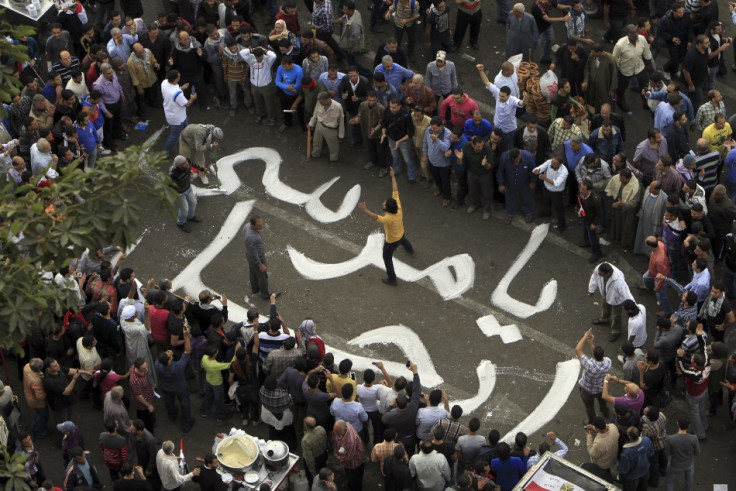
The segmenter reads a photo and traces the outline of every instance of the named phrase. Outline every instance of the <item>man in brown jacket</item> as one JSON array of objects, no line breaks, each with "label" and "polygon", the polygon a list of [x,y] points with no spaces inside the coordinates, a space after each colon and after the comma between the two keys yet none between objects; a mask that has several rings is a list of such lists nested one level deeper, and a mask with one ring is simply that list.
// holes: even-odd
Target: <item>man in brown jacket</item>
[{"label": "man in brown jacket", "polygon": [[133,51],[127,61],[127,65],[131,80],[136,91],[135,96],[138,113],[137,115],[140,120],[146,120],[146,112],[144,102],[150,106],[156,108],[160,108],[162,103],[160,100],[160,93],[157,82],[157,72],[159,65],[152,52],[140,43],[133,44]]}]

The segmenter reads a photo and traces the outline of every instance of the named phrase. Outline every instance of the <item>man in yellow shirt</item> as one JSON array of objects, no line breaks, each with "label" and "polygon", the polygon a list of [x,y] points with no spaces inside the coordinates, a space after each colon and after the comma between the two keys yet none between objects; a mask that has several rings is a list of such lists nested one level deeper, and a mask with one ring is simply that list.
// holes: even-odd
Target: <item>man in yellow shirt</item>
[{"label": "man in yellow shirt", "polygon": [[731,140],[733,132],[731,127],[723,114],[717,113],[714,118],[714,122],[705,128],[702,133],[702,138],[707,140],[710,150],[714,150],[719,152],[719,154],[723,155],[725,148],[725,142]]},{"label": "man in yellow shirt", "polygon": [[393,168],[389,168],[392,184],[392,197],[385,200],[382,204],[383,208],[386,212],[384,215],[378,215],[367,209],[365,202],[360,202],[358,206],[360,210],[372,219],[384,224],[385,240],[383,250],[383,257],[386,269],[387,276],[381,279],[386,285],[397,286],[397,281],[392,258],[395,251],[401,244],[409,254],[413,254],[414,250],[410,242],[405,238],[403,222],[403,211],[401,205],[395,174]]}]

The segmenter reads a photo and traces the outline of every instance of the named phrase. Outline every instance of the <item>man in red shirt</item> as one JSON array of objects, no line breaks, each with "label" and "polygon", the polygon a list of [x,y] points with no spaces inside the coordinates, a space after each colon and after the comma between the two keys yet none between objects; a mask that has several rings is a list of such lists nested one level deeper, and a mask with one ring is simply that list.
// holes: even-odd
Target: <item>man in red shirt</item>
[{"label": "man in red shirt", "polygon": [[664,279],[656,279],[660,274],[665,278],[669,277],[670,273],[670,265],[667,253],[667,246],[652,235],[645,240],[646,247],[650,250],[650,257],[648,270],[642,277],[643,284],[638,286],[641,291],[646,289],[654,291],[657,297],[657,303],[661,310],[657,312],[658,316],[668,317],[672,314],[672,310],[667,292],[666,284]]},{"label": "man in red shirt", "polygon": [[446,125],[450,128],[456,126],[463,128],[466,121],[472,118],[473,112],[479,110],[477,103],[466,94],[460,87],[455,87],[452,92],[442,103],[440,107],[439,115],[443,120],[447,121],[447,113],[449,109],[451,125]]},{"label": "man in red shirt", "polygon": [[170,346],[170,334],[168,330],[168,320],[170,311],[164,307],[167,299],[167,294],[163,291],[158,291],[154,294],[153,301],[153,305],[149,307],[149,312],[151,332],[157,352],[152,354],[154,359],[161,353],[166,351]]},{"label": "man in red shirt", "polygon": [[686,399],[688,406],[689,414],[694,432],[700,441],[706,439],[706,433],[709,424],[706,412],[706,407],[708,400],[708,389],[711,366],[707,363],[707,359],[702,353],[697,353],[693,355],[688,359],[684,350],[680,348],[677,352],[678,357],[677,360],[678,365],[685,378],[685,383]]}]

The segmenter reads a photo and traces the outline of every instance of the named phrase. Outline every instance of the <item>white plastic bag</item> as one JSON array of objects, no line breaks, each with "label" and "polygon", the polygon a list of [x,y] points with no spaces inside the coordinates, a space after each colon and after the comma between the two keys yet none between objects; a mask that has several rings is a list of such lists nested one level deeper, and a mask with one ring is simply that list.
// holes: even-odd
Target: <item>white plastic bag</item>
[{"label": "white plastic bag", "polygon": [[523,54],[518,54],[511,57],[506,61],[510,62],[513,66],[515,71],[517,69],[521,63],[523,58]]},{"label": "white plastic bag", "polygon": [[556,94],[558,90],[558,79],[556,75],[552,70],[548,70],[547,72],[540,77],[540,90],[548,103],[552,101],[551,100]]}]

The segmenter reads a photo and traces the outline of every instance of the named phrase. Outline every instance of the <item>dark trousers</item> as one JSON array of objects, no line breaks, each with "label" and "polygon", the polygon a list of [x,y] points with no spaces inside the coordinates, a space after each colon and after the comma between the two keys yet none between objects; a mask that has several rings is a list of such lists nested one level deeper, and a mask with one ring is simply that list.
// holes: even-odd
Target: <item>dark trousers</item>
[{"label": "dark trousers", "polygon": [[155,412],[150,412],[146,409],[140,410],[142,409],[137,409],[136,412],[137,418],[142,420],[144,422],[145,428],[149,430],[153,435],[154,431],[156,422],[156,416]]},{"label": "dark trousers", "polygon": [[649,458],[650,464],[650,469],[648,483],[649,487],[658,488],[659,484],[659,477],[665,477],[667,473],[667,465],[668,463],[665,448],[660,450],[655,450],[653,455]]},{"label": "dark trousers", "polygon": [[122,137],[124,133],[123,129],[122,114],[122,103],[119,99],[118,103],[106,104],[106,108],[112,114],[112,118],[105,118],[103,128],[105,145],[108,147],[116,147],[112,139]]},{"label": "dark trousers", "polygon": [[470,27],[470,35],[469,39],[471,46],[477,45],[482,21],[482,11],[480,10],[473,14],[466,13],[459,9],[457,10],[456,25],[453,39],[456,48],[460,48],[468,26]]},{"label": "dark trousers", "polygon": [[121,467],[109,467],[108,465],[109,475],[110,473],[110,478],[113,483],[119,479],[121,478]]},{"label": "dark trousers", "polygon": [[334,52],[337,59],[342,59],[346,57],[346,53],[338,44],[332,35],[332,31],[328,32],[318,31],[316,35],[317,39],[318,39],[326,43]]},{"label": "dark trousers", "polygon": [[621,480],[623,491],[647,491],[648,483],[648,479],[647,475],[637,479],[629,479],[621,478]]},{"label": "dark trousers", "polygon": [[393,263],[393,254],[400,244],[410,254],[414,252],[413,247],[406,237],[402,235],[402,238],[395,242],[389,243],[384,241],[383,253],[383,257],[388,278],[391,282],[396,280],[396,276]]},{"label": "dark trousers", "polygon": [[194,426],[194,420],[191,413],[191,409],[190,394],[188,390],[187,391],[180,393],[163,392],[167,411],[169,417],[172,421],[176,421],[178,410],[177,412],[176,401],[178,399],[182,414],[181,425],[183,431],[187,432]]},{"label": "dark trousers", "polygon": [[[383,439],[383,425],[381,415],[378,411],[367,413],[372,427],[373,433],[373,445],[380,443]],[[367,424],[364,428],[367,429]]]},{"label": "dark trousers", "polygon": [[[315,456],[315,469],[318,473],[324,467],[326,467],[328,458],[328,453],[323,453],[325,454],[319,456]],[[305,464],[305,473],[308,480],[309,486],[311,490],[314,478],[318,476],[313,476]]]},{"label": "dark trousers", "polygon": [[492,211],[493,191],[493,182],[491,173],[479,174],[468,173],[468,193],[467,200],[469,205],[482,208],[485,211]]},{"label": "dark trousers", "polygon": [[[616,91],[617,102],[619,107],[627,113],[630,109],[626,101],[626,93],[632,78],[636,78],[639,85],[639,87],[646,87],[648,82],[648,72],[646,68],[636,74],[631,76],[625,76],[619,70],[618,77],[618,85]],[[643,102],[644,96],[640,96]],[[694,100],[692,104],[695,104]]]},{"label": "dark trousers", "polygon": [[[363,141],[363,137],[362,130],[359,124],[349,124],[351,135],[351,141],[354,146],[360,145]],[[348,118],[350,120],[350,114]],[[371,161],[375,161],[372,158]]]},{"label": "dark trousers", "polygon": [[403,39],[405,33],[407,37],[407,52],[409,57],[413,57],[416,41],[416,24],[411,26],[399,27],[394,24],[394,34],[399,46],[401,46]]},{"label": "dark trousers", "polygon": [[451,193],[451,167],[438,167],[430,163],[430,173],[431,173],[435,184],[442,193],[442,195],[445,200],[449,200],[452,198]]},{"label": "dark trousers", "polygon": [[603,35],[604,39],[608,40],[614,43],[618,41],[620,37],[621,31],[626,21],[626,17],[622,19],[610,19],[610,26],[608,30]]},{"label": "dark trousers", "polygon": [[[290,110],[293,104],[297,100],[297,95],[289,95],[279,88],[278,92],[278,96],[281,106],[282,110]],[[283,112],[284,124],[289,127],[291,127],[293,123],[293,113],[289,112]]]},{"label": "dark trousers", "polygon": [[270,293],[268,282],[268,273],[261,271],[258,264],[254,261],[248,260],[249,266],[249,275],[251,288],[251,292],[254,294],[260,293],[261,297],[265,299],[269,299]]},{"label": "dark trousers", "polygon": [[386,167],[385,162],[386,160],[383,145],[380,141],[380,138],[366,140],[368,148],[370,161],[379,166]]},{"label": "dark trousers", "polygon": [[460,206],[464,206],[468,192],[468,176],[466,170],[460,170],[454,169],[457,185],[456,200],[456,204]]},{"label": "dark trousers", "polygon": [[185,83],[189,83],[189,87],[184,92],[185,97],[190,98],[192,87],[194,87],[196,92],[197,98],[196,100],[201,110],[205,110],[209,104],[209,97],[206,84],[204,78],[204,67],[202,64],[201,71],[197,76],[192,76],[186,77],[182,76],[181,85]]},{"label": "dark trousers", "polygon": [[601,249],[598,235],[596,230],[591,230],[590,228],[591,222],[587,219],[583,218],[583,233],[584,243],[591,246],[592,253],[595,255],[601,255],[602,253]]},{"label": "dark trousers", "polygon": [[669,54],[669,59],[663,67],[663,71],[670,73],[674,76],[685,55],[687,52],[687,44],[682,42],[679,46],[668,44],[667,47]]},{"label": "dark trousers", "polygon": [[362,491],[363,485],[362,483],[365,466],[365,464],[361,464],[359,467],[352,469],[345,468],[345,471],[348,484],[348,489],[351,491]]},{"label": "dark trousers", "polygon": [[585,407],[588,423],[596,416],[595,409],[595,400],[598,400],[601,415],[605,418],[609,418],[610,415],[607,404],[602,397],[602,393],[592,394],[580,387],[580,395]]},{"label": "dark trousers", "polygon": [[566,222],[563,202],[564,200],[564,190],[557,192],[549,191],[546,186],[544,186],[543,193],[543,200],[545,213],[550,213],[552,216],[557,218],[557,225],[560,232],[564,231],[566,227]]}]

